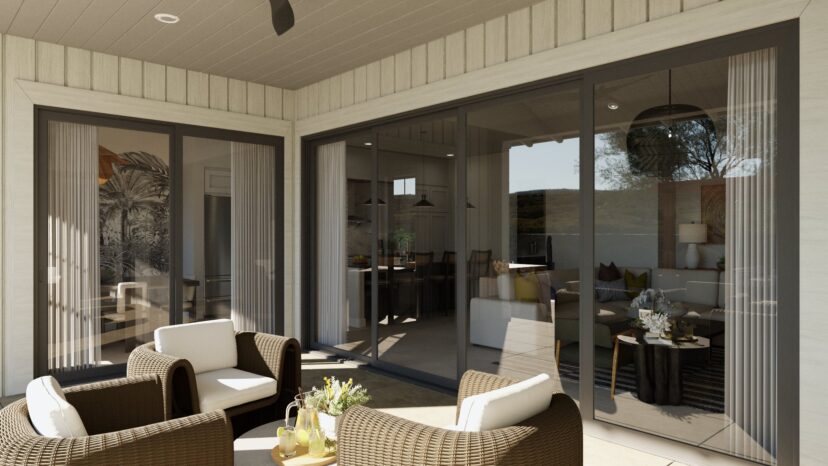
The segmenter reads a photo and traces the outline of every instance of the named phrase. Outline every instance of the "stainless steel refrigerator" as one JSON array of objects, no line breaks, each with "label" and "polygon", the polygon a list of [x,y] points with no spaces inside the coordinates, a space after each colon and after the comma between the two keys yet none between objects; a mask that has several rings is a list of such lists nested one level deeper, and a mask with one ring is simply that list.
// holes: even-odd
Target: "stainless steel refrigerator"
[{"label": "stainless steel refrigerator", "polygon": [[204,253],[205,263],[205,319],[230,318],[231,299],[231,197],[223,196],[205,195],[204,206],[205,206],[204,219],[205,249]]}]

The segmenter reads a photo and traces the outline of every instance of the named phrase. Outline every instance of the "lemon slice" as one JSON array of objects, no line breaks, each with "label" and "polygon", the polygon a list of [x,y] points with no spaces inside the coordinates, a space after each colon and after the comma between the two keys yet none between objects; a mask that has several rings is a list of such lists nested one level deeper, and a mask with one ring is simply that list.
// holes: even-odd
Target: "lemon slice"
[{"label": "lemon slice", "polygon": [[281,426],[277,428],[277,437],[281,437],[281,436],[285,430],[285,427],[283,426]]}]

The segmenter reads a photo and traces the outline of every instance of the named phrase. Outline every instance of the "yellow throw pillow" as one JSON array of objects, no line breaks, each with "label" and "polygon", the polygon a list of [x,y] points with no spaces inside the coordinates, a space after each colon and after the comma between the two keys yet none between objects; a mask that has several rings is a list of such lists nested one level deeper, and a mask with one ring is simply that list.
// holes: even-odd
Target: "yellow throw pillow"
[{"label": "yellow throw pillow", "polygon": [[648,273],[645,272],[637,276],[628,270],[625,270],[624,278],[627,291],[626,293],[629,298],[633,299],[639,295],[641,291],[647,288],[648,278]]},{"label": "yellow throw pillow", "polygon": [[539,296],[539,284],[537,276],[533,273],[530,273],[523,276],[519,274],[515,277],[515,296],[517,301],[534,302],[538,302]]}]

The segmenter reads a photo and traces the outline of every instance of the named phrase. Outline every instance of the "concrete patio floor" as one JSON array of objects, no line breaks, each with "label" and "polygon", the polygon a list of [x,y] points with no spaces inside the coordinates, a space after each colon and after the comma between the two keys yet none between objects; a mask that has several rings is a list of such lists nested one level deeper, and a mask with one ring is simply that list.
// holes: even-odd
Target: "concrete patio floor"
[{"label": "concrete patio floor", "polygon": [[[322,385],[324,376],[335,376],[340,379],[352,378],[367,388],[372,397],[369,406],[404,418],[434,426],[444,426],[453,423],[456,407],[456,396],[453,392],[437,388],[370,368],[360,362],[338,360],[328,353],[319,351],[312,351],[303,355],[303,390]],[[584,439],[584,462],[586,466],[624,465],[647,466],[684,466],[677,462],[586,435]]]}]

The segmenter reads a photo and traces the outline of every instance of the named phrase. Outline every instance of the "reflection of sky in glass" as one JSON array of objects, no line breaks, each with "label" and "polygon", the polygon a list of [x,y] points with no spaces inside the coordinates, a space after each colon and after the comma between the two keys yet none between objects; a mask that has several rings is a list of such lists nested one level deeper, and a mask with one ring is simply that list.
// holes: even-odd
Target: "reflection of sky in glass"
[{"label": "reflection of sky in glass", "polygon": [[565,139],[559,143],[555,141],[536,143],[531,147],[525,146],[516,146],[509,149],[509,189],[510,193],[538,190],[555,189],[579,189],[579,138]]}]

